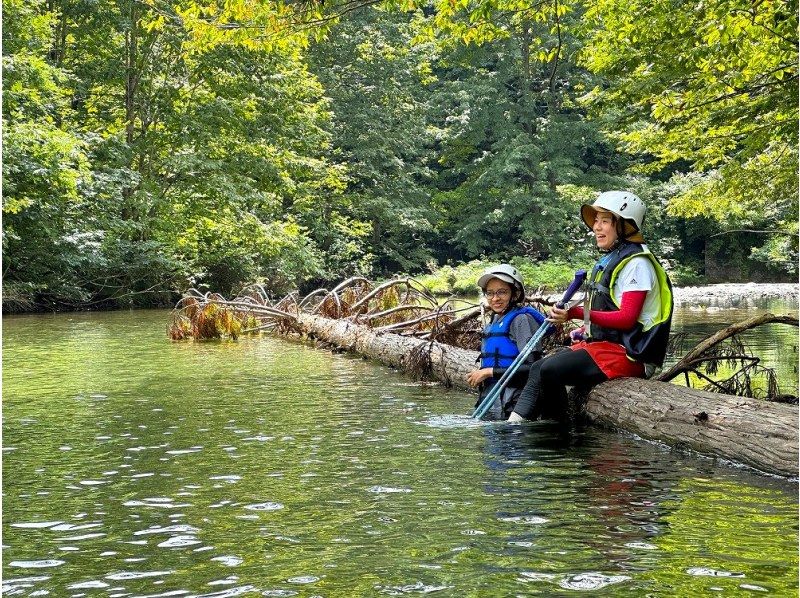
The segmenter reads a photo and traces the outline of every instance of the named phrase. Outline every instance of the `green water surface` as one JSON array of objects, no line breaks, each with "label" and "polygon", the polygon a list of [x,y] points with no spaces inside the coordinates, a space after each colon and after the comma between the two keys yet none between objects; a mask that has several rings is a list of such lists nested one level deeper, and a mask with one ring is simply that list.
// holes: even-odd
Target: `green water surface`
[{"label": "green water surface", "polygon": [[166,311],[6,317],[3,321],[3,595],[14,596],[390,596],[426,594],[445,596],[592,595],[623,596],[687,596],[724,594],[796,596],[798,573],[797,484],[595,428],[565,438],[548,422],[517,426],[473,422],[467,418],[475,396],[423,383],[368,361],[269,336],[229,342],[171,342],[166,339]]}]

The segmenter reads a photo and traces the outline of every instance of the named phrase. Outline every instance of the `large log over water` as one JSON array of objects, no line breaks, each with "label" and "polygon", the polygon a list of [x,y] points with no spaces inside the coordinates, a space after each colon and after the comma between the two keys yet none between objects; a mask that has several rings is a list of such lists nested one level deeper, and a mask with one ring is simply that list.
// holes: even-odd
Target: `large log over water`
[{"label": "large log over water", "polygon": [[465,389],[469,388],[465,379],[468,373],[474,369],[478,353],[451,346],[390,333],[381,333],[345,320],[337,320],[300,313],[298,319],[307,334],[326,342],[403,370],[408,370],[412,353],[416,350],[424,350],[430,357],[430,367],[429,374],[448,385]]},{"label": "large log over water", "polygon": [[707,455],[721,457],[771,473],[789,476],[798,476],[798,410],[797,406],[702,391],[661,382],[628,378],[610,381],[597,386],[589,394],[586,407],[588,415],[597,423],[626,430],[642,437],[663,442],[672,446],[686,447]]},{"label": "large log over water", "polygon": [[[598,424],[626,430],[648,439],[660,441],[673,446],[689,448],[705,455],[719,457],[750,466],[762,471],[787,476],[796,476],[798,472],[798,410],[796,406],[706,392],[661,382],[632,379],[621,379],[598,385],[589,394],[586,407],[588,417]],[[424,351],[430,355],[430,374],[439,380],[458,388],[468,388],[464,377],[475,367],[477,353],[453,347],[389,333],[380,333],[348,321],[330,319],[300,313],[298,319],[306,333],[310,336],[401,369],[409,369],[412,351]]]}]

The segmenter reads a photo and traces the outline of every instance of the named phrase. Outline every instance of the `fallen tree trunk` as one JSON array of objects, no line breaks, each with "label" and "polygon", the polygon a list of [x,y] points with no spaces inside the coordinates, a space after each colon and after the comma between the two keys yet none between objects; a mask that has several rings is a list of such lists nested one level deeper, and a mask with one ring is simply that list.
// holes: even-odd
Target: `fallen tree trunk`
[{"label": "fallen tree trunk", "polygon": [[[336,320],[300,313],[297,318],[307,335],[400,369],[413,372],[421,370],[449,386],[467,389],[466,375],[475,368],[477,353],[448,345],[375,330],[344,320]],[[426,362],[420,367],[419,361],[411,361],[414,355]]]},{"label": "fallen tree trunk", "polygon": [[[589,393],[585,409],[589,418],[600,425],[623,429],[649,439],[663,442],[672,446],[685,447],[706,455],[719,457],[750,466],[761,471],[787,476],[796,476],[798,472],[798,408],[794,406],[701,391],[661,382],[632,379],[621,379],[600,384]],[[407,371],[424,372],[450,386],[467,389],[466,376],[475,366],[478,353],[438,343],[386,333],[381,333],[347,321],[330,319],[301,313],[297,319],[307,335]]]},{"label": "fallen tree trunk", "polygon": [[661,441],[672,446],[688,448],[707,455],[720,457],[750,466],[766,472],[789,476],[798,476],[798,410],[796,406],[703,391],[656,381],[627,378],[606,382],[594,388],[588,395],[586,409],[593,421],[605,426],[623,429],[648,439]]}]

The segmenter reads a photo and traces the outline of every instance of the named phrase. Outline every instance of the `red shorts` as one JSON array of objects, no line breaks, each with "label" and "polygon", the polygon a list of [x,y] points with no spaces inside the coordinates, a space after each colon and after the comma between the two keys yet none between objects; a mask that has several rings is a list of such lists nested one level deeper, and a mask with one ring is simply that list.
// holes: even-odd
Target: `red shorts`
[{"label": "red shorts", "polygon": [[572,350],[584,349],[604,374],[610,379],[622,377],[644,377],[644,365],[629,358],[626,353],[625,349],[622,345],[606,341],[600,341],[589,343],[582,341],[570,346]]}]

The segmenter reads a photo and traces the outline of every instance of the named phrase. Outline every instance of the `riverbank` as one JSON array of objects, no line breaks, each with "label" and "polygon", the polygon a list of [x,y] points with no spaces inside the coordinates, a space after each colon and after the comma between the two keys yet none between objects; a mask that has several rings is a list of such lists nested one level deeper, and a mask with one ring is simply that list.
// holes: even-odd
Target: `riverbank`
[{"label": "riverbank", "polygon": [[[691,309],[731,309],[763,306],[768,300],[781,300],[796,306],[800,303],[800,285],[793,283],[722,283],[702,286],[673,287],[675,305],[687,307]],[[95,305],[90,308],[76,307],[68,310],[62,306],[49,307],[17,304],[11,302],[7,305],[4,299],[3,315],[31,313],[49,313],[93,311],[101,312],[126,310],[131,307]],[[471,287],[467,290],[459,289],[450,289],[446,291],[428,287],[435,295],[443,297],[453,296],[474,299],[477,288]],[[159,302],[152,305],[139,305],[139,309],[166,308],[174,307],[174,302],[170,303]],[[560,292],[540,296],[551,303],[561,299]],[[567,284],[559,285],[555,282],[553,286],[561,287]]]},{"label": "riverbank", "polygon": [[673,293],[676,306],[694,307],[702,309],[713,308],[740,308],[761,306],[767,301],[775,299],[785,301],[797,307],[800,291],[800,285],[791,283],[724,283],[711,285],[682,287],[675,288]]},{"label": "riverbank", "polygon": [[[796,309],[800,300],[800,285],[789,283],[723,283],[701,286],[673,287],[674,306],[702,310],[735,309],[763,307],[771,300],[782,301]],[[560,294],[551,294],[543,298],[550,304],[560,299]]]}]

